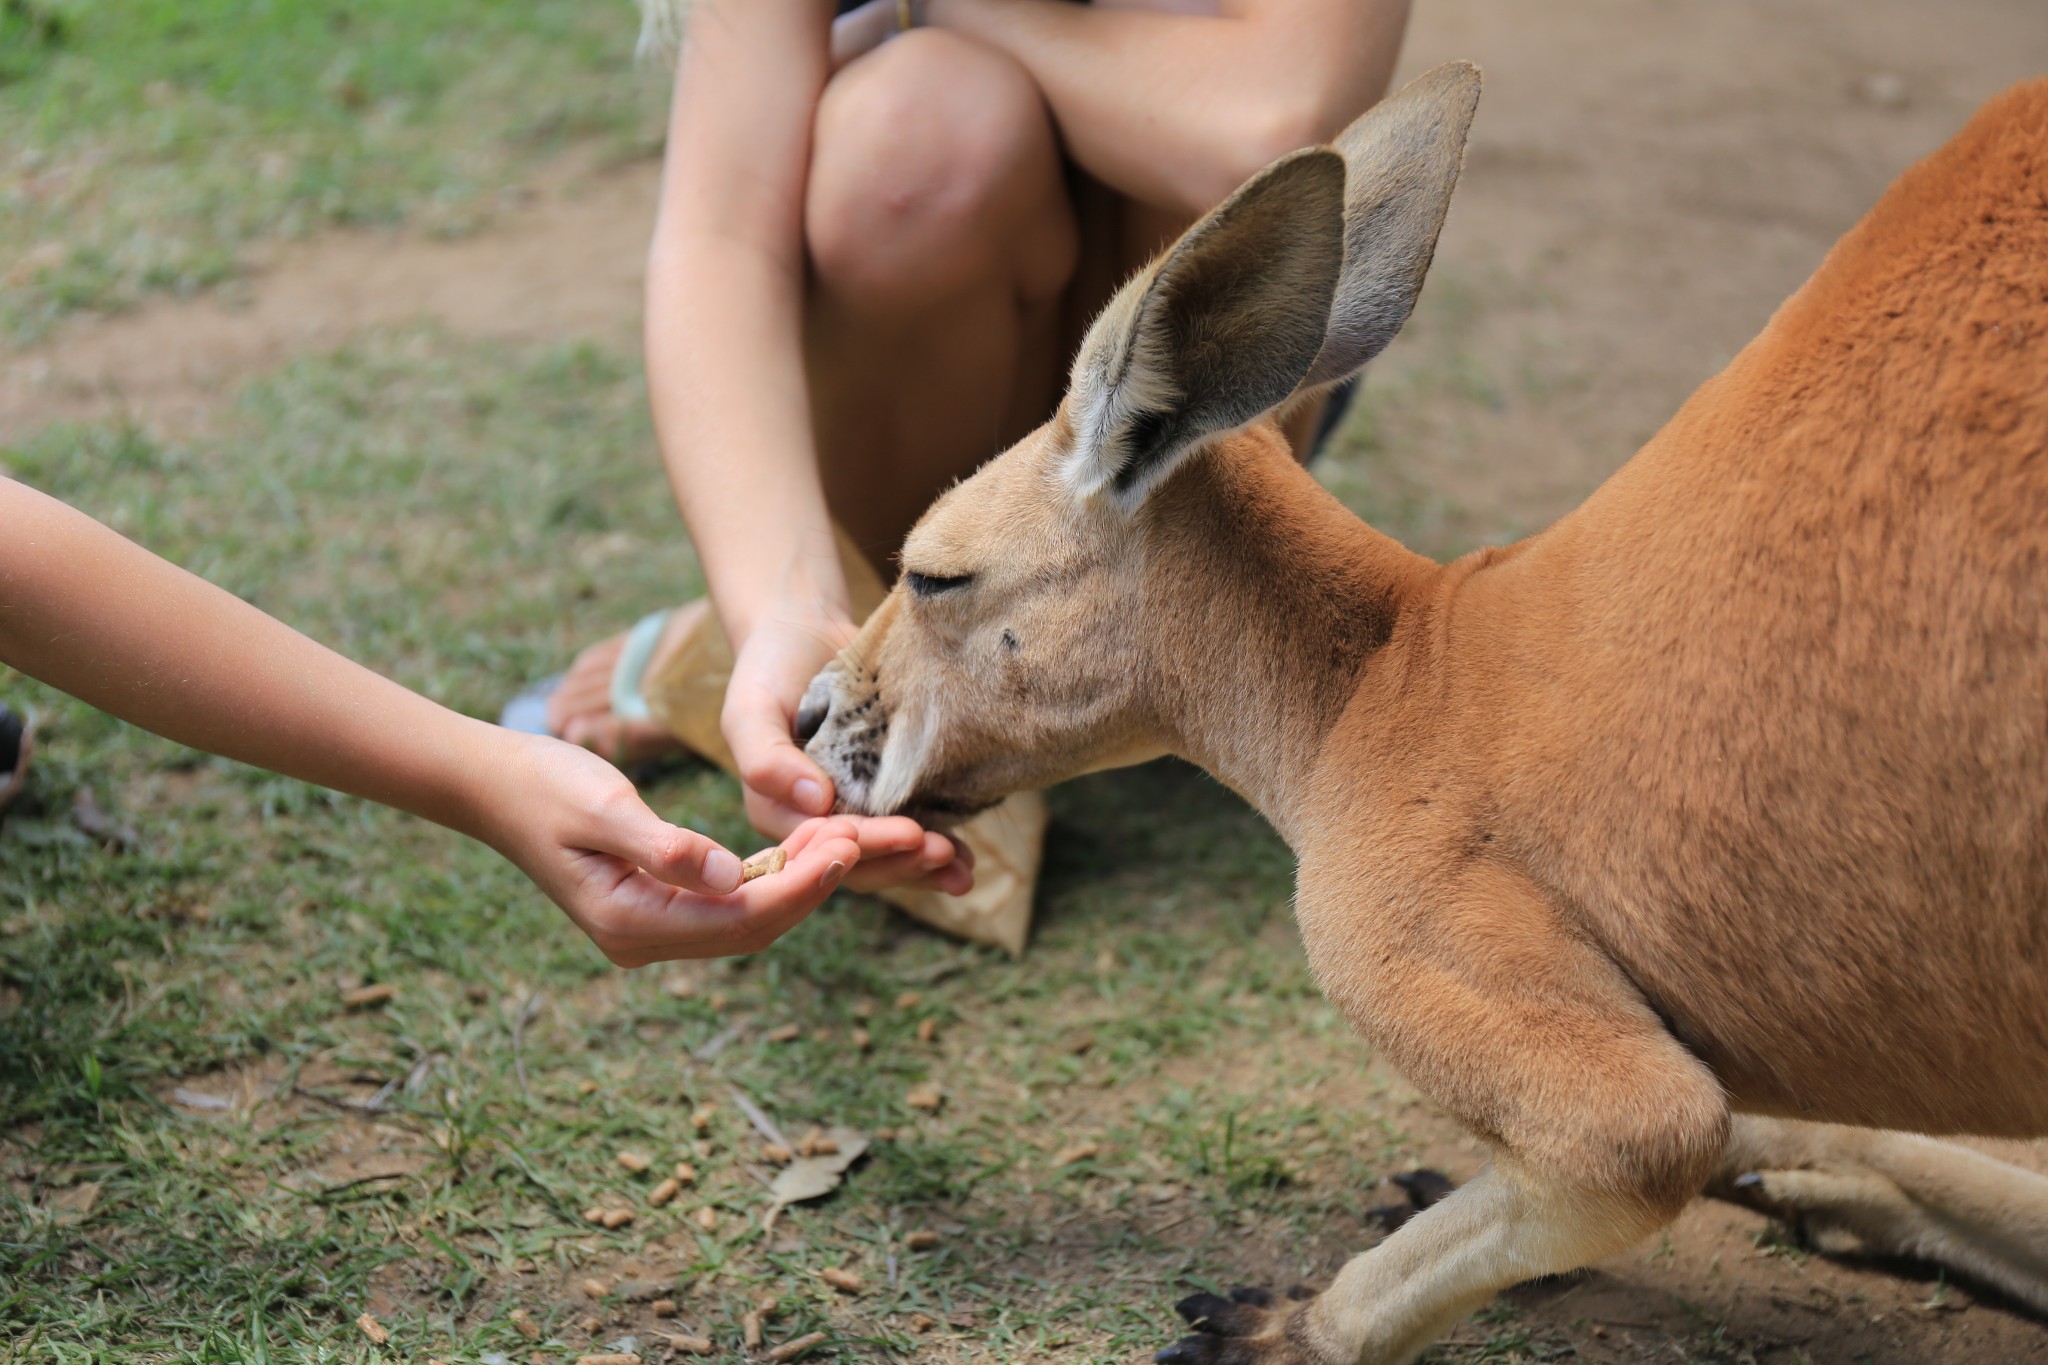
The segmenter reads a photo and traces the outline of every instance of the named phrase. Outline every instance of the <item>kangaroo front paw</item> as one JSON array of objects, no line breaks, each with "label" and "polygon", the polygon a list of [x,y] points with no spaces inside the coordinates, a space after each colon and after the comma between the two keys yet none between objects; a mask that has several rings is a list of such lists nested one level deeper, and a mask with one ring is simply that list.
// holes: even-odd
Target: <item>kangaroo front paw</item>
[{"label": "kangaroo front paw", "polygon": [[1153,1359],[1161,1365],[1324,1365],[1304,1343],[1298,1326],[1314,1291],[1299,1285],[1280,1297],[1261,1288],[1235,1287],[1227,1298],[1205,1293],[1192,1295],[1176,1304],[1176,1311],[1196,1332],[1157,1353]]}]

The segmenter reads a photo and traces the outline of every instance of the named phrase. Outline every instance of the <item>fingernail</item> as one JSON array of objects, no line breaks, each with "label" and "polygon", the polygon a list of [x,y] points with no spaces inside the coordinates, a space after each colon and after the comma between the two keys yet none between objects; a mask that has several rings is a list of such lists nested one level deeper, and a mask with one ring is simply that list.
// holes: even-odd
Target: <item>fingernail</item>
[{"label": "fingernail", "polygon": [[793,785],[792,792],[793,799],[798,808],[816,814],[825,814],[827,802],[824,790],[818,782],[807,777],[799,780]]},{"label": "fingernail", "polygon": [[703,881],[714,894],[728,894],[741,884],[742,868],[740,859],[730,851],[720,848],[709,853],[704,860],[702,872]]},{"label": "fingernail", "polygon": [[828,891],[835,888],[844,875],[848,867],[843,861],[832,861],[821,878],[821,887]]}]

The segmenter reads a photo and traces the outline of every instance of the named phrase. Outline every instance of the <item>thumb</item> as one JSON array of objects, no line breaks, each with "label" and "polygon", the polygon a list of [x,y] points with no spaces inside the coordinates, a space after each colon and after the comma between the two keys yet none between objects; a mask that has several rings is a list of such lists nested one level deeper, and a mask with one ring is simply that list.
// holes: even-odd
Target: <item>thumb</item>
[{"label": "thumb", "polygon": [[627,860],[663,882],[699,894],[723,896],[738,890],[742,879],[741,859],[709,837],[664,821],[640,802],[636,811],[626,818],[611,823],[593,844],[594,849]]},{"label": "thumb", "polygon": [[801,816],[822,816],[832,809],[833,793],[830,779],[791,739],[788,720],[770,698],[765,705],[754,704],[756,700],[731,697],[723,719],[723,728],[744,784],[755,793]]}]

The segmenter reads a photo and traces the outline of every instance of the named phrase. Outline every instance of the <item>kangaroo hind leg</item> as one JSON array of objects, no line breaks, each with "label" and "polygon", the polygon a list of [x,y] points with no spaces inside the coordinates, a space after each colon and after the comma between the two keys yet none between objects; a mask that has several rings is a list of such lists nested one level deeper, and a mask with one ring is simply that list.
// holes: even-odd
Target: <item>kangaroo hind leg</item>
[{"label": "kangaroo hind leg", "polygon": [[1823,1252],[1909,1258],[1939,1265],[1959,1277],[1996,1290],[2048,1317],[2048,1178],[1957,1145],[1911,1134],[1740,1115],[1735,1118],[1721,1168],[1707,1193],[1785,1220]]}]

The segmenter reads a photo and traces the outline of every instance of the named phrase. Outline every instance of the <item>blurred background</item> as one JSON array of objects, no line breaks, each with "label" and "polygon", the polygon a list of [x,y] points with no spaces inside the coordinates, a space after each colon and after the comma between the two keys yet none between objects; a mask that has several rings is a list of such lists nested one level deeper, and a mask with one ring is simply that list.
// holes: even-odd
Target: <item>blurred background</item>
[{"label": "blurred background", "polygon": [[[35,790],[0,826],[0,1344],[0,1359],[247,1359],[387,1353],[494,1364],[611,1350],[655,1359],[702,1336],[734,1352],[753,1312],[770,1346],[817,1331],[842,1359],[1129,1361],[1172,1339],[1169,1303],[1196,1284],[1320,1280],[1371,1237],[1381,1178],[1424,1161],[1469,1176],[1480,1154],[1353,1038],[1312,987],[1290,925],[1287,851],[1226,792],[1174,763],[1094,777],[1060,790],[1034,949],[1020,964],[940,941],[864,898],[843,896],[770,952],[738,964],[615,973],[510,869],[444,831],[165,745],[0,669],[0,700],[43,718]],[[479,715],[598,636],[702,588],[650,441],[637,356],[641,271],[654,203],[667,82],[632,62],[638,17],[625,2],[0,0],[0,466],[409,685]],[[1902,169],[1946,140],[1991,93],[2048,71],[2048,16],[2038,0],[1581,0],[1549,5],[1417,0],[1399,78],[1462,56],[1487,72],[1467,169],[1415,320],[1378,363],[1320,475],[1356,511],[1439,556],[1533,532],[1576,503],[1739,349]],[[1696,1207],[1664,1238],[1577,1278],[1508,1295],[1428,1360],[2004,1361],[2048,1354],[2048,1330],[1954,1287],[1818,1261],[1747,1213]],[[789,1138],[838,1123],[876,1139],[838,1191],[762,1227],[773,1163],[735,1090]],[[657,808],[751,848],[732,783],[683,765],[649,789]],[[648,1194],[682,1160],[695,1178],[657,1208]],[[584,1220],[590,1208],[636,1211],[610,1230]],[[858,1275],[857,1294],[819,1279],[827,1266]],[[82,795],[114,828],[74,818]]]}]

